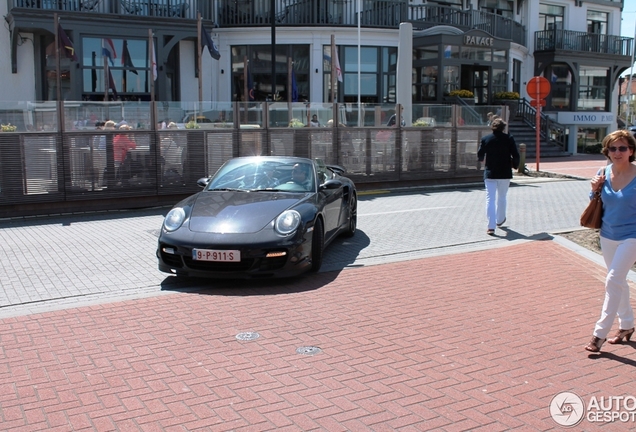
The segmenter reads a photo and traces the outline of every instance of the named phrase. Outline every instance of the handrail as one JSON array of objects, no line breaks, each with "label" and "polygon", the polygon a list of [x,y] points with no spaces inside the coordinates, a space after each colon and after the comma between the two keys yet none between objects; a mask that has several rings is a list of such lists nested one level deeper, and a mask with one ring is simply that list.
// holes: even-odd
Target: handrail
[{"label": "handrail", "polygon": [[[481,115],[470,105],[461,97],[453,97],[455,104],[462,106],[462,117],[465,123],[471,125],[481,125],[485,124],[485,123]],[[466,118],[466,113],[468,113],[468,118]]]},{"label": "handrail", "polygon": [[[547,142],[560,146],[565,151],[567,148],[567,142],[566,127],[563,125],[555,121],[549,116],[542,112],[540,114],[540,137]],[[519,104],[519,114],[522,118],[525,124],[529,125],[536,130],[536,108],[530,105],[529,100],[522,98]]]}]

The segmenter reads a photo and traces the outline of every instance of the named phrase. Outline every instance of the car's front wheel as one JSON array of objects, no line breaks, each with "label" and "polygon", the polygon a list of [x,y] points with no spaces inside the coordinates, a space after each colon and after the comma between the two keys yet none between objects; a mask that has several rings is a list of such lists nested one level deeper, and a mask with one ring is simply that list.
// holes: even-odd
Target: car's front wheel
[{"label": "car's front wheel", "polygon": [[347,228],[344,233],[344,237],[351,237],[355,234],[357,227],[357,198],[355,194],[352,194],[349,204],[349,213],[348,224]]},{"label": "car's front wheel", "polygon": [[324,241],[324,230],[322,220],[319,218],[315,221],[312,238],[311,257],[311,267],[310,271],[315,273],[319,271],[322,264],[323,259]]}]

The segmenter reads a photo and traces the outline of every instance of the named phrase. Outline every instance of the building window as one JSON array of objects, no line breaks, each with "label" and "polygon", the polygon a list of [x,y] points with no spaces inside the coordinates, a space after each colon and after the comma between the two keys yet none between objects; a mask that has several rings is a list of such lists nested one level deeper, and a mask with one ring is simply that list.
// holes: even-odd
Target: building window
[{"label": "building window", "polygon": [[581,66],[579,70],[579,89],[577,110],[583,111],[592,110],[607,110],[608,102],[607,104],[608,76],[608,68],[595,67],[591,66]]},{"label": "building window", "polygon": [[549,110],[558,111],[571,111],[572,75],[569,67],[566,64],[556,63],[551,65],[546,77],[551,83],[551,91],[549,97],[548,95]]},{"label": "building window", "polygon": [[464,59],[484,61],[488,61],[488,62],[492,61],[492,50],[489,48],[469,47],[463,46],[461,52],[461,58]]},{"label": "building window", "polygon": [[587,12],[587,32],[593,34],[607,34],[608,22],[608,13],[589,10]]},{"label": "building window", "polygon": [[589,128],[579,127],[577,130],[577,153],[599,153],[602,147],[602,141],[606,134],[606,128]]},{"label": "building window", "polygon": [[[288,67],[287,60],[291,59],[297,87],[297,101],[309,101],[309,45],[280,45],[276,44],[276,56],[272,56],[271,45],[232,46],[232,87],[233,101],[244,101],[247,89],[248,101],[287,101],[289,96],[293,98],[292,90],[289,86]],[[275,80],[275,86],[273,86],[272,67],[272,58],[276,59],[275,69],[276,73]],[[244,63],[247,58],[247,83],[244,78]]]},{"label": "building window", "polygon": [[499,92],[504,92],[508,91],[507,82],[508,71],[504,69],[492,69],[492,93],[495,94]]},{"label": "building window", "polygon": [[512,83],[512,91],[521,94],[521,61],[519,60],[513,59]]},{"label": "building window", "polygon": [[[395,103],[396,99],[395,94],[396,81],[397,47],[360,47],[360,95],[362,103]],[[337,100],[343,102],[357,102],[358,96],[358,46],[339,46],[338,51],[338,57],[344,81],[340,83],[336,80],[336,88]],[[323,77],[324,101],[330,101],[331,69],[331,46],[326,44],[323,48]]]},{"label": "building window", "polygon": [[439,66],[427,66],[425,67],[414,68],[415,74],[413,78],[414,87],[413,102],[433,101],[437,100],[438,67]]},{"label": "building window", "polygon": [[439,47],[440,46],[436,45],[429,46],[419,47],[415,49],[415,58],[422,60],[437,59],[439,55]]},{"label": "building window", "polygon": [[506,0],[479,0],[479,10],[503,16],[504,17],[512,19],[514,17],[513,6],[514,1]]},{"label": "building window", "polygon": [[539,30],[562,30],[563,28],[564,13],[565,7],[561,6],[550,5],[544,4],[540,4],[539,9]]},{"label": "building window", "polygon": [[[114,39],[90,38],[82,38],[82,57],[81,62],[83,79],[82,86],[83,100],[103,100],[108,79],[104,64],[108,61],[108,69],[112,76],[115,89],[120,100],[149,100],[150,86],[149,78],[148,39]],[[110,61],[103,53],[102,46],[110,46],[111,41],[116,55]],[[113,89],[110,87],[110,94],[113,95]]]},{"label": "building window", "polygon": [[459,89],[459,66],[444,66],[443,83],[443,87],[444,95],[446,95],[452,91]]}]

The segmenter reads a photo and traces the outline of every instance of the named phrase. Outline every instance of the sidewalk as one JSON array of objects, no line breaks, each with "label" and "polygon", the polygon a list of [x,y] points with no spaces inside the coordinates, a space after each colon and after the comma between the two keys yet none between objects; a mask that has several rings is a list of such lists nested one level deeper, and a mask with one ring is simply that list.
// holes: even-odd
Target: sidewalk
[{"label": "sidewalk", "polygon": [[[636,343],[604,346],[602,355],[589,355],[582,348],[589,340],[603,301],[604,268],[559,242],[516,240],[503,247],[316,274],[297,279],[277,281],[206,282],[209,288],[195,291],[176,290],[169,278],[159,287],[163,295],[0,320],[0,424],[2,430],[114,430],[297,431],[554,430],[582,412],[575,399],[563,400],[562,392],[576,393],[586,405],[593,398],[636,395],[632,383]],[[541,171],[575,172],[574,165],[591,161],[540,161]],[[587,413],[576,430],[597,430],[604,418],[598,409]],[[619,418],[602,430],[636,430],[636,420]],[[564,414],[550,412],[564,406],[575,409]]]},{"label": "sidewalk", "polygon": [[[582,154],[569,157],[539,159],[539,172],[544,172],[558,174],[583,179],[590,179],[598,170],[601,166],[605,166],[608,160],[603,154]],[[534,159],[529,159],[526,163],[527,168],[532,171],[537,171],[537,161]]]}]

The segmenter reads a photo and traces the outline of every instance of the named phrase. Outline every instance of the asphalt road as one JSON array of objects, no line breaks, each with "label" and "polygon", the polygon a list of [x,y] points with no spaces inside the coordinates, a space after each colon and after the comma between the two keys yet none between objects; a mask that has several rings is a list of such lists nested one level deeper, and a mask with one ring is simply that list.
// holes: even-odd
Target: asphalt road
[{"label": "asphalt road", "polygon": [[[210,280],[192,279],[180,280],[157,270],[155,252],[157,235],[167,208],[145,210],[52,216],[45,218],[0,221],[0,272],[4,275],[0,283],[0,318],[122,299],[157,295],[176,290],[192,290],[229,283]],[[408,260],[423,257],[496,247],[508,242],[545,237],[549,233],[578,228],[578,218],[585,204],[589,183],[585,180],[557,179],[527,179],[514,181],[508,194],[509,208],[506,226],[497,230],[495,237],[486,236],[485,205],[485,192],[481,184],[461,188],[413,189],[382,191],[360,196],[358,231],[352,239],[339,238],[326,250],[322,272]]]}]

